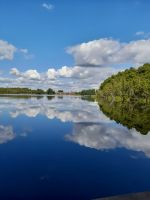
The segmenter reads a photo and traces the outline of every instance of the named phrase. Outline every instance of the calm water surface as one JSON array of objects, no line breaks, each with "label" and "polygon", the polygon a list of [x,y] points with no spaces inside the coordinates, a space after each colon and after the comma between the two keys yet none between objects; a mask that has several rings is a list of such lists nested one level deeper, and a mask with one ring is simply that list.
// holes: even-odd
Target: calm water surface
[{"label": "calm water surface", "polygon": [[125,127],[108,118],[99,108],[98,103],[83,100],[78,97],[42,97],[22,98],[0,97],[0,200],[11,199],[17,200],[38,199],[53,199],[77,200],[80,199],[92,199],[100,197],[136,192],[150,191],[150,134],[142,135],[133,128],[129,130]]}]

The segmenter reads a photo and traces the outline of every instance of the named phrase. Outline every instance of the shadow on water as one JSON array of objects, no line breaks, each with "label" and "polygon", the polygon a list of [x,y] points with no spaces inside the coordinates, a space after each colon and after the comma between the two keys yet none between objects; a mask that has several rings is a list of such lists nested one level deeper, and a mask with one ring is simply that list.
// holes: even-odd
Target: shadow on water
[{"label": "shadow on water", "polygon": [[115,102],[111,103],[106,101],[102,101],[98,103],[101,111],[108,117],[110,118],[108,119],[114,120],[118,123],[122,124],[122,125],[127,127],[129,129],[135,128],[137,131],[144,135],[146,135],[150,130],[150,122],[149,124],[150,116],[150,104],[142,104],[138,102]]}]

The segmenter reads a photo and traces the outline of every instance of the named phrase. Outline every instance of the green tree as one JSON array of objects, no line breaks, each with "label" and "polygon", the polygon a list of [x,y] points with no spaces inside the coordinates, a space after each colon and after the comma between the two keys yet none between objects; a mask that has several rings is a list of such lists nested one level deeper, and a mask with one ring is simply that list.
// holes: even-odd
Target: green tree
[{"label": "green tree", "polygon": [[61,90],[58,90],[58,93],[63,93],[65,91]]},{"label": "green tree", "polygon": [[56,93],[55,92],[53,89],[49,88],[46,92],[48,95],[52,95]]},{"label": "green tree", "polygon": [[150,100],[150,64],[143,64],[145,65],[141,66],[137,69],[131,68],[112,76],[108,78],[101,84],[99,89],[97,92],[97,97],[112,101],[113,99],[114,101],[119,99],[123,101],[128,101],[140,99],[145,99],[143,100],[148,101],[149,98]]}]

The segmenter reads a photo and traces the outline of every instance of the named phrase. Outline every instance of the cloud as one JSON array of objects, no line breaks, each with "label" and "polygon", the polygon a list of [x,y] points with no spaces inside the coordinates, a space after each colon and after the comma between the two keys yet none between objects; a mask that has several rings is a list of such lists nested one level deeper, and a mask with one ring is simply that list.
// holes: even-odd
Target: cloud
[{"label": "cloud", "polygon": [[24,72],[20,72],[17,68],[13,68],[10,70],[10,74],[11,74],[18,77],[27,79],[30,80],[28,79],[33,80],[40,80],[40,74],[36,71],[38,70],[35,70],[31,69]]},{"label": "cloud", "polygon": [[21,51],[22,53],[27,54],[28,53],[28,49],[20,49],[20,53]]},{"label": "cloud", "polygon": [[43,2],[42,7],[49,11],[53,10],[54,9],[54,5],[46,3],[44,3]]},{"label": "cloud", "polygon": [[[98,88],[101,82],[111,75],[116,73],[121,70],[122,72],[121,64],[128,67],[133,66],[138,66],[146,62],[150,62],[150,40],[141,40],[131,41],[127,43],[122,43],[117,40],[105,38],[100,38],[102,39],[92,41],[67,48],[67,52],[74,56],[76,64],[75,66],[62,66],[57,69],[54,67],[48,68],[48,70],[40,73],[35,69],[28,69],[27,71],[21,72],[16,68],[11,68],[10,74],[14,75],[13,81],[13,86],[23,87],[40,88],[46,89],[51,86],[54,90],[61,89],[65,91],[77,91],[82,89],[93,88]],[[28,49],[19,49],[19,51],[25,55],[28,55]],[[3,83],[6,79],[6,85],[8,80],[3,77]],[[12,81],[12,77],[8,83]],[[139,35],[144,33],[138,33]]]},{"label": "cloud", "polygon": [[14,45],[10,44],[6,41],[2,40],[0,40],[0,60],[12,60],[14,57],[14,55],[17,50],[17,49]]},{"label": "cloud", "polygon": [[34,57],[34,55],[29,53],[28,49],[22,48],[18,48],[11,44],[6,41],[2,40],[0,40],[0,61],[5,60],[10,60],[10,61],[14,59],[15,52],[16,53],[21,54],[25,57],[24,58],[28,60],[29,59],[30,59]]},{"label": "cloud", "polygon": [[17,76],[20,76],[21,75],[18,69],[17,68],[13,68],[10,70],[10,74]]},{"label": "cloud", "polygon": [[8,78],[0,77],[0,84],[1,82],[4,88],[4,84],[8,84],[13,83],[13,79]]},{"label": "cloud", "polygon": [[107,71],[109,75],[111,72],[112,71],[116,72],[115,71],[115,70],[109,67],[108,67],[105,69],[101,69],[97,68],[93,69],[92,67],[84,68],[80,66],[69,67],[67,66],[62,66],[62,67],[56,70],[57,69],[53,68],[48,69],[47,75],[49,77],[47,78],[54,79],[59,77],[63,78],[67,78],[82,79],[87,79],[94,76],[95,74],[96,76],[98,72],[100,76],[101,71],[103,72],[103,76],[105,77],[106,70]]},{"label": "cloud", "polygon": [[136,36],[141,37],[145,39],[149,39],[150,37],[150,32],[139,31],[135,33]]},{"label": "cloud", "polygon": [[57,71],[53,68],[49,68],[51,69],[48,69],[47,74],[46,72],[48,79],[56,79],[57,75]]},{"label": "cloud", "polygon": [[66,78],[73,77],[74,71],[77,67],[73,67],[73,68],[65,66],[64,66],[58,70],[58,75],[62,77],[68,77]]},{"label": "cloud", "polygon": [[[41,88],[46,89],[50,87],[56,90],[61,89],[65,91],[78,91],[82,89],[93,88],[98,88],[101,82],[106,78],[111,75],[116,73],[119,69],[111,68],[113,67],[98,68],[94,68],[94,69],[91,67],[85,68],[78,66],[71,67],[67,66],[63,66],[57,69],[53,68],[49,68],[46,72],[42,72],[40,73],[36,70],[30,69],[26,71],[22,72],[17,69],[18,68],[13,68],[10,70],[10,74],[13,75],[13,78],[10,78],[11,83],[12,81],[12,86],[22,87]],[[5,77],[3,81],[7,80]]]},{"label": "cloud", "polygon": [[30,59],[34,58],[34,55],[29,53],[29,50],[24,48],[20,49],[18,49],[18,52],[22,53],[22,54],[26,60],[30,60]]},{"label": "cloud", "polygon": [[66,66],[62,66],[62,67],[57,70],[56,70],[53,68],[48,69],[47,76],[48,74],[48,78],[53,79],[57,77],[68,78],[86,78],[89,76],[89,72],[88,68],[87,70],[82,68],[78,66],[70,67]]},{"label": "cloud", "polygon": [[145,32],[143,31],[138,31],[138,33],[137,31],[135,35],[140,36],[145,34]]},{"label": "cloud", "polygon": [[38,70],[28,70],[22,75],[25,76],[27,78],[35,80],[33,79],[38,80],[40,79],[40,74],[36,71]]},{"label": "cloud", "polygon": [[128,43],[124,43],[120,42],[117,40],[106,38],[102,38],[102,39],[90,41],[91,42],[84,43],[67,48],[67,52],[73,56],[77,65],[82,66],[99,66],[101,67],[118,65],[123,64],[131,64],[133,65],[138,64],[142,64],[146,62],[150,62],[150,39],[144,40],[145,39],[141,40],[132,41]]}]

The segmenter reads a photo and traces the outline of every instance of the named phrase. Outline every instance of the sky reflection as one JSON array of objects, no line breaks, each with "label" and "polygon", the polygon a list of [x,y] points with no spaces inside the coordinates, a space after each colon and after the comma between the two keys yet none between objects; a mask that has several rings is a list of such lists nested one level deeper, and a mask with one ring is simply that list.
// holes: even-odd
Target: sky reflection
[{"label": "sky reflection", "polygon": [[[136,131],[134,128],[129,130],[121,125],[116,123],[108,118],[99,110],[99,106],[94,102],[83,101],[80,97],[69,97],[67,96],[62,98],[57,97],[49,99],[45,97],[41,98],[36,98],[34,97],[26,99],[22,98],[17,99],[8,97],[4,98],[0,98],[0,105],[1,115],[3,115],[6,111],[12,120],[16,119],[20,116],[24,116],[30,118],[35,118],[40,116],[44,116],[50,120],[54,119],[58,119],[62,122],[72,122],[72,132],[66,134],[64,137],[67,141],[73,142],[86,147],[91,148],[102,151],[105,150],[110,150],[118,148],[123,148],[134,151],[139,152],[143,152],[150,159],[150,147],[149,143],[150,139],[150,134],[145,136]],[[9,141],[15,139],[16,135],[13,130],[12,124],[5,126],[0,124],[0,144],[5,143]],[[24,134],[19,134],[25,136],[28,134],[24,132]]]}]

